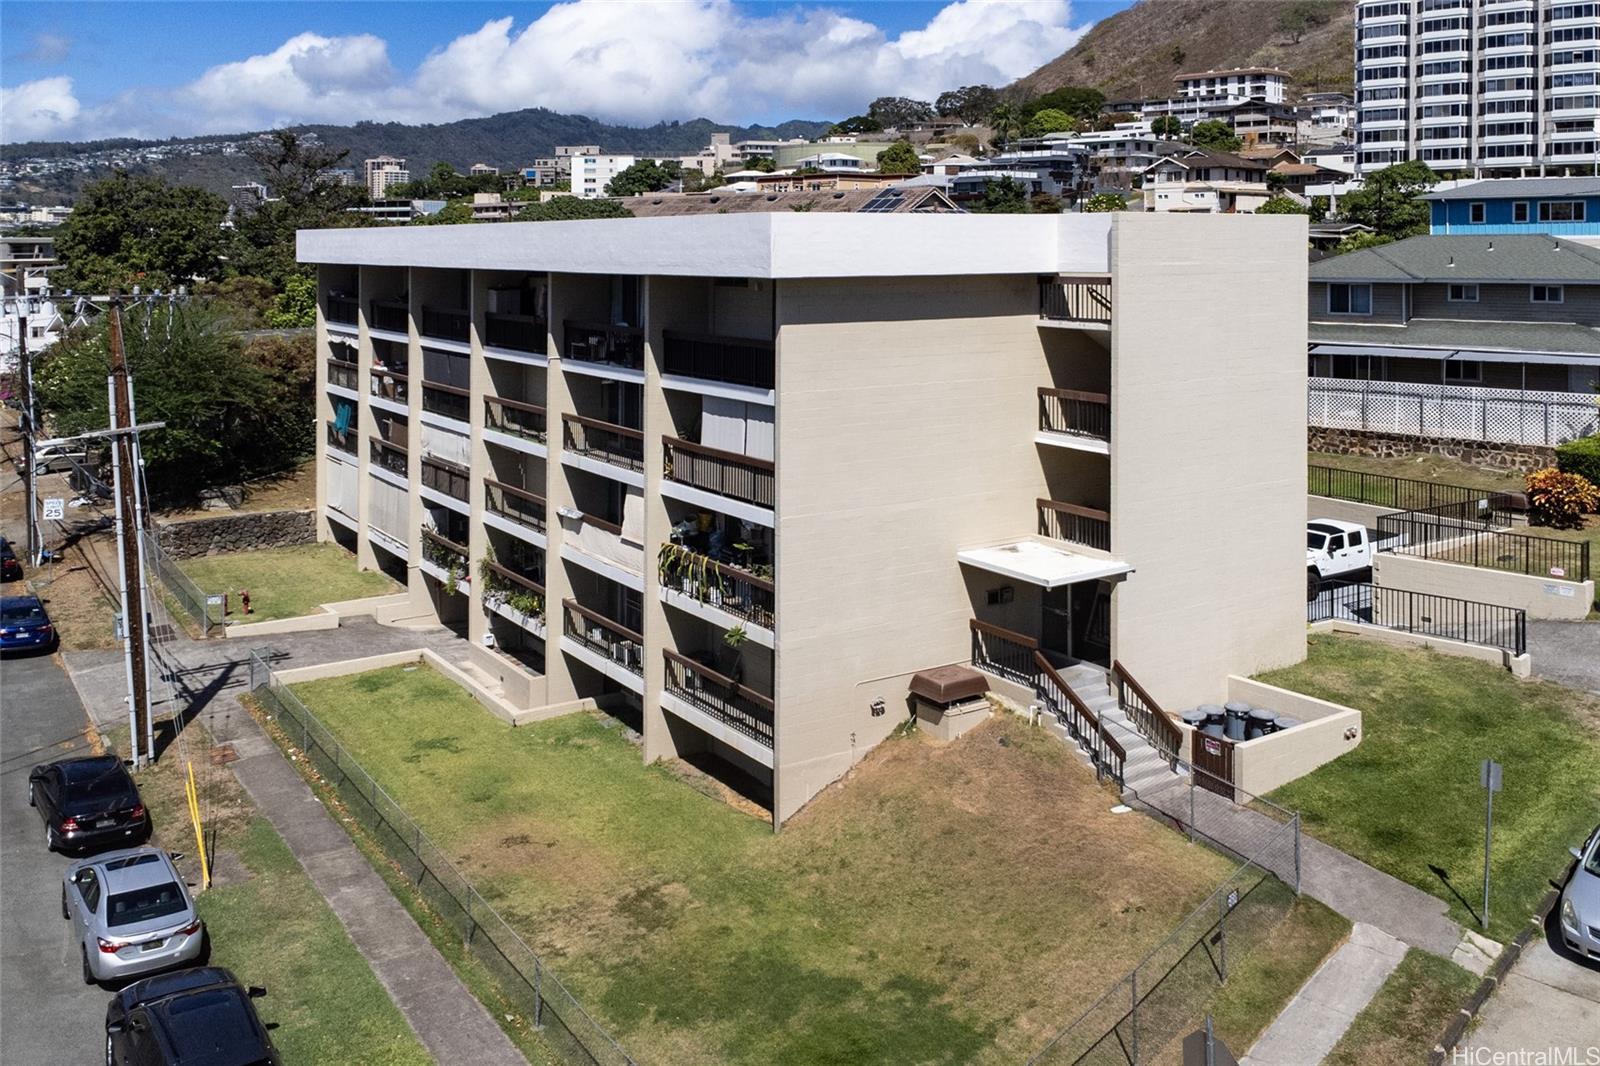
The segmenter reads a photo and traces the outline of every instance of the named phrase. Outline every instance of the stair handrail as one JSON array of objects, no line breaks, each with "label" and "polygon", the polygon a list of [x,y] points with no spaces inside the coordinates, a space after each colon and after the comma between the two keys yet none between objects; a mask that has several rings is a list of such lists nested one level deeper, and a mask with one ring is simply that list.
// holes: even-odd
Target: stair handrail
[{"label": "stair handrail", "polygon": [[1132,724],[1175,769],[1183,746],[1183,733],[1177,723],[1127,670],[1118,660],[1113,660],[1112,677],[1115,684],[1119,706]]},{"label": "stair handrail", "polygon": [[[1120,787],[1123,783],[1126,758],[1125,750],[1088,706],[1062,677],[1041,651],[1035,651],[1034,661],[1039,673],[1034,689],[1043,703],[1056,705],[1052,710],[1089,755],[1096,769],[1097,779],[1107,775],[1112,777]],[[1063,700],[1068,710],[1060,709]]]}]

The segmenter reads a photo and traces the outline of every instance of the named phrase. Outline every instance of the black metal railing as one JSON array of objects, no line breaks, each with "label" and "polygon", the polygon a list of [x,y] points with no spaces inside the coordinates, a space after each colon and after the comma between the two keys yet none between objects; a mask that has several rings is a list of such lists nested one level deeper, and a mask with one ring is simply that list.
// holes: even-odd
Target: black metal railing
[{"label": "black metal railing", "polygon": [[467,344],[470,338],[470,314],[467,310],[435,308],[424,305],[422,312],[422,328],[421,332],[424,336]]},{"label": "black metal railing", "polygon": [[351,455],[355,455],[357,451],[355,441],[355,431],[352,427],[340,432],[331,422],[325,426],[328,446]]},{"label": "black metal railing", "polygon": [[1109,552],[1111,543],[1109,515],[1107,511],[1041,498],[1036,500],[1038,515],[1038,535]]},{"label": "black metal railing", "polygon": [[462,422],[469,421],[470,393],[469,389],[423,380],[422,408],[425,411]]},{"label": "black metal railing", "polygon": [[774,716],[775,706],[772,699],[692,659],[664,649],[666,691],[767,747],[773,747]]},{"label": "black metal railing", "polygon": [[563,414],[563,446],[566,450],[631,470],[642,471],[644,462],[644,433],[640,430],[573,414]]},{"label": "black metal railing", "polygon": [[1375,585],[1367,581],[1327,585],[1308,605],[1307,622],[1338,620],[1361,622],[1401,631],[1501,649],[1520,656],[1527,650],[1526,613],[1523,609]]},{"label": "black metal railing", "polygon": [[369,458],[371,463],[398,475],[403,478],[408,476],[408,450],[403,446],[377,438],[369,438]]},{"label": "black metal railing", "polygon": [[467,469],[425,454],[421,459],[421,485],[464,502],[469,500],[470,473]]},{"label": "black metal railing", "polygon": [[498,431],[539,443],[545,443],[547,438],[546,409],[539,405],[498,397],[485,397],[485,428]]},{"label": "black metal railing", "polygon": [[643,368],[643,332],[637,327],[590,323],[569,320],[564,322],[564,345],[562,350],[564,357],[578,361],[603,364],[638,370]]},{"label": "black metal railing", "polygon": [[517,571],[487,558],[483,563],[484,574],[483,591],[486,600],[495,601],[509,605],[514,610],[526,616],[543,620],[545,615],[545,587],[535,577]]},{"label": "black metal railing", "polygon": [[359,301],[354,298],[329,295],[325,302],[325,314],[328,321],[353,326],[358,325],[359,309]]},{"label": "black metal railing", "polygon": [[770,461],[712,448],[670,436],[664,436],[664,475],[668,480],[770,509],[775,504],[775,464]]},{"label": "black metal railing", "polygon": [[563,632],[566,637],[578,642],[590,650],[621,665],[629,671],[642,677],[643,636],[601,614],[583,607],[572,599],[563,600]]},{"label": "black metal railing", "polygon": [[407,303],[402,300],[386,300],[372,299],[369,304],[369,327],[404,334],[409,332],[409,311]]},{"label": "black metal railing", "polygon": [[1011,630],[975,619],[969,621],[971,636],[971,661],[974,666],[1016,683],[1033,687],[1037,678],[1037,666],[1034,655],[1038,648],[1037,640]]},{"label": "black metal railing", "polygon": [[468,580],[469,553],[466,547],[428,528],[422,528],[421,533],[423,559],[447,571],[458,582]]},{"label": "black metal railing", "polygon": [[773,389],[775,381],[775,345],[771,341],[704,335],[675,331],[663,331],[663,371],[669,374],[766,389]]},{"label": "black metal railing", "polygon": [[1040,316],[1047,320],[1097,323],[1110,325],[1112,317],[1112,290],[1110,281],[1068,281],[1050,280],[1040,282]]},{"label": "black metal railing", "polygon": [[331,358],[327,360],[328,376],[328,384],[355,391],[358,387],[359,368],[357,364]]},{"label": "black metal railing", "polygon": [[708,556],[675,544],[664,545],[658,563],[658,572],[661,586],[768,629],[774,627],[775,587],[772,581],[736,567],[724,564]]},{"label": "black metal railing", "polygon": [[1515,513],[1504,506],[1504,496],[1378,516],[1379,541],[1387,551],[1480,568],[1580,582],[1590,579],[1591,543],[1507,531]]},{"label": "black metal railing", "polygon": [[546,532],[546,502],[543,497],[519,487],[485,477],[486,499],[486,510],[541,533]]},{"label": "black metal railing", "polygon": [[488,312],[485,317],[485,328],[484,343],[489,346],[532,353],[542,353],[546,350],[548,324],[546,320],[535,316],[494,312]]},{"label": "black metal railing", "polygon": [[1449,504],[1458,504],[1484,498],[1492,494],[1483,489],[1336,468],[1323,465],[1309,465],[1308,470],[1308,493],[1312,495],[1409,511],[1426,509]]},{"label": "black metal railing", "polygon": [[1043,431],[1108,441],[1111,427],[1109,395],[1104,393],[1042,387],[1038,391],[1039,415],[1039,429]]}]

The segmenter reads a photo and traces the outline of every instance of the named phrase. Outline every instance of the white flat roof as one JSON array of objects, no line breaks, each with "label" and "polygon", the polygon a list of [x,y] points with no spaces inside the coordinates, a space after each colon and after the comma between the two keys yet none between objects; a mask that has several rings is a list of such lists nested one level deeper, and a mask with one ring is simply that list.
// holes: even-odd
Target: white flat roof
[{"label": "white flat roof", "polygon": [[1133,572],[1133,567],[1118,559],[1083,555],[1037,539],[1026,539],[1004,544],[958,551],[958,560],[962,563],[1048,589]]},{"label": "white flat roof", "polygon": [[998,274],[1109,273],[1113,214],[1005,215],[963,214],[839,214],[776,212],[748,214],[623,219],[303,230],[298,233],[298,259],[304,263],[565,272],[580,273],[777,278],[830,277],[959,276]]}]

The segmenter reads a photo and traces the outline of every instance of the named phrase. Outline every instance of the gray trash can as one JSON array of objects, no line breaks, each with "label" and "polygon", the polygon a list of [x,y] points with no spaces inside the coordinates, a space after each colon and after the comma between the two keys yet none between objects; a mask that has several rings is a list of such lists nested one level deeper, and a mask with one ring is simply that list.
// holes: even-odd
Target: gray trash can
[{"label": "gray trash can", "polygon": [[1275,731],[1282,731],[1301,724],[1299,720],[1290,716],[1280,715],[1275,719]]},{"label": "gray trash can", "polygon": [[1240,741],[1246,739],[1248,715],[1250,709],[1248,704],[1233,701],[1225,705],[1226,725],[1226,737],[1231,740]]},{"label": "gray trash can", "polygon": [[1258,707],[1251,710],[1248,715],[1247,738],[1252,740],[1275,732],[1277,715],[1273,710]]},{"label": "gray trash can", "polygon": [[1202,708],[1183,712],[1181,716],[1183,723],[1197,731],[1202,731],[1206,723],[1208,715]]},{"label": "gray trash can", "polygon": [[1225,733],[1225,712],[1223,706],[1212,704],[1199,706],[1198,712],[1205,715],[1204,733],[1214,737],[1223,737]]}]

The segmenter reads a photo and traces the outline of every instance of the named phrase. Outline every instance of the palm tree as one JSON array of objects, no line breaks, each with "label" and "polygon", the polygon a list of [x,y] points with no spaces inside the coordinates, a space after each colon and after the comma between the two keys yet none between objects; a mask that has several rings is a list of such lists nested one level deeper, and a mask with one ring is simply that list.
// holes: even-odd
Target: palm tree
[{"label": "palm tree", "polygon": [[1011,103],[1003,102],[994,107],[989,116],[989,123],[995,132],[995,138],[997,145],[1009,139],[1008,135],[1020,129],[1022,118],[1019,109]]}]

